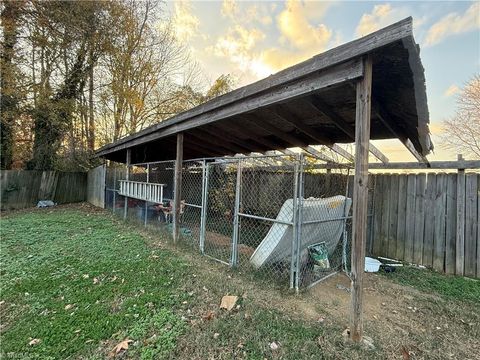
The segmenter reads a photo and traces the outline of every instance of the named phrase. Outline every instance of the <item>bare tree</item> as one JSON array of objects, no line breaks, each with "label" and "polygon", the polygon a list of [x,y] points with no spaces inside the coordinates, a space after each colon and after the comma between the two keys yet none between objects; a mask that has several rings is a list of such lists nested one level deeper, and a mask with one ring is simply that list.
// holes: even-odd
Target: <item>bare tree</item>
[{"label": "bare tree", "polygon": [[443,122],[443,129],[444,133],[442,139],[442,147],[454,150],[465,155],[480,158],[480,74],[477,74],[468,82],[462,90],[457,99],[457,109],[455,114],[452,118],[448,119]]}]

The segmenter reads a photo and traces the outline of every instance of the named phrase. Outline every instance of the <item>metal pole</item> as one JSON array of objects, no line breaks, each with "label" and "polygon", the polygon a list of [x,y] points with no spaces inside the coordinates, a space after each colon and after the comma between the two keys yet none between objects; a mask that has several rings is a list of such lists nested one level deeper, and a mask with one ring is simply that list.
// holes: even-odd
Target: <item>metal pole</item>
[{"label": "metal pole", "polygon": [[239,159],[237,167],[236,186],[235,194],[234,217],[234,224],[232,240],[231,266],[236,268],[238,260],[238,249],[239,227],[239,215],[240,209],[241,189],[242,167],[241,159],[240,161]]},{"label": "metal pole", "polygon": [[[117,170],[115,166],[113,166],[114,173],[113,178],[114,176],[113,183],[113,203],[112,210],[113,214],[115,214],[116,202],[116,192],[117,194],[116,185],[116,172]],[[111,166],[111,161],[110,164]]]},{"label": "metal pole", "polygon": [[[129,178],[129,175],[131,159],[131,149],[127,149],[126,154],[126,179],[128,182]],[[124,209],[124,220],[125,220],[127,216],[128,206],[128,198],[129,197],[125,196]]]},{"label": "metal pole", "polygon": [[291,248],[291,254],[290,277],[290,289],[293,289],[295,287],[296,269],[295,253],[296,247],[296,243],[297,213],[297,208],[298,186],[298,175],[299,169],[298,156],[294,166],[294,177],[293,196],[292,203],[293,221],[292,232],[293,232]]},{"label": "metal pole", "polygon": [[148,201],[147,199],[149,198],[148,193],[148,185],[147,185],[149,182],[149,164],[147,164],[146,173],[146,178],[145,191],[144,196],[145,194],[145,213],[144,224],[145,228],[147,226],[148,208]]},{"label": "metal pole", "polygon": [[300,277],[301,265],[300,267],[301,249],[302,230],[303,212],[303,207],[304,185],[304,178],[303,174],[304,170],[304,158],[302,154],[300,154],[299,158],[300,166],[299,164],[298,199],[297,203],[298,211],[297,221],[296,248],[295,254],[296,256],[296,268],[295,289],[297,294],[299,291]]},{"label": "metal pole", "polygon": [[201,220],[200,229],[200,250],[203,255],[204,253],[205,238],[206,228],[207,207],[208,197],[208,185],[209,169],[208,165],[204,159],[203,164],[203,177],[202,200]]}]

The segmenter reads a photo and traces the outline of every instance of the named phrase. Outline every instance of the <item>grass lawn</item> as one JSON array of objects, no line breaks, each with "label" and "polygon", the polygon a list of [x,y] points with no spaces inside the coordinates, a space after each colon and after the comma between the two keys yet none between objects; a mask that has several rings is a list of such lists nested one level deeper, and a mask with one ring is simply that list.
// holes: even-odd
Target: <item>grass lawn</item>
[{"label": "grass lawn", "polygon": [[[390,358],[401,357],[403,350],[385,339],[395,335],[382,336],[388,327],[375,322],[367,323],[366,330],[375,342],[376,350],[364,350],[344,342],[341,334],[348,322],[348,313],[343,316],[341,298],[350,298],[334,286],[328,291],[328,283],[317,291],[337,296],[330,299],[315,298],[313,293],[300,296],[283,294],[245,279],[241,274],[200,256],[162,242],[155,236],[123,223],[106,212],[84,205],[76,205],[44,210],[19,211],[1,215],[1,280],[1,359],[101,359],[114,357],[140,359],[315,359]],[[432,299],[421,291],[432,291],[442,299],[438,309],[425,306],[425,311],[414,316],[434,317],[448,309],[453,316],[462,316],[465,323],[456,330],[451,328],[459,345],[435,334],[426,344],[420,333],[412,335],[411,355],[419,354],[426,358],[438,358],[444,353],[441,347],[465,346],[461,353],[463,358],[475,358],[475,339],[480,335],[476,325],[479,318],[478,282],[436,275],[433,284],[416,273],[403,269],[393,281],[418,287],[420,291],[402,287],[400,291],[406,291],[421,304]],[[227,294],[239,295],[239,306],[230,312],[218,309],[221,297]],[[371,278],[379,293],[390,294],[391,281],[382,276]],[[122,349],[115,355],[115,347],[123,340],[128,340],[128,350]],[[445,345],[436,345],[440,340],[448,341]]]}]

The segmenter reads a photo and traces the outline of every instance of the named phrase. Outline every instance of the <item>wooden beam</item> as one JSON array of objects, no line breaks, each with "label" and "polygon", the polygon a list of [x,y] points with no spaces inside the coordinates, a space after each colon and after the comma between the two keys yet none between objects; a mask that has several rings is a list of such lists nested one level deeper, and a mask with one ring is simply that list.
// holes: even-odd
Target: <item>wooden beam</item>
[{"label": "wooden beam", "polygon": [[224,140],[220,138],[210,135],[206,135],[202,136],[203,133],[197,134],[198,130],[196,133],[188,133],[189,138],[192,137],[197,140],[192,140],[197,143],[204,144],[209,148],[223,149],[225,154],[250,152],[250,150],[243,147],[238,146],[234,144],[231,144]]},{"label": "wooden beam", "polygon": [[351,259],[351,277],[352,281],[351,286],[352,299],[351,310],[350,337],[353,341],[358,342],[362,341],[363,331],[363,280],[365,260],[367,233],[368,207],[368,161],[370,130],[371,102],[372,64],[372,58],[369,56],[364,59],[365,75],[357,84],[355,132],[355,168],[353,198],[352,248]]},{"label": "wooden beam", "polygon": [[380,121],[392,134],[394,136],[399,139],[415,158],[420,162],[424,163],[428,163],[428,161],[425,156],[424,156],[417,151],[412,143],[402,132],[399,128],[397,124],[390,119],[388,115],[383,108],[378,102],[378,101],[373,100],[373,111],[376,115],[376,116]]},{"label": "wooden beam", "polygon": [[186,134],[185,138],[185,142],[187,143],[191,143],[200,148],[203,148],[207,150],[212,151],[215,156],[228,155],[233,155],[237,152],[233,150],[225,148],[224,147],[217,144],[213,145],[204,141],[204,140],[192,135],[193,134]]},{"label": "wooden beam", "polygon": [[[194,144],[190,142],[184,142],[184,150],[189,149],[191,149],[195,151],[205,153],[207,157],[208,156],[218,156],[218,153],[213,152],[212,150],[205,146],[201,146]],[[169,141],[172,145],[173,143],[174,142],[169,140]],[[176,147],[176,139],[175,142],[174,146]]]},{"label": "wooden beam", "polygon": [[249,116],[250,121],[256,126],[261,128],[278,138],[284,141],[293,147],[302,146],[308,146],[308,144],[302,141],[295,136],[283,131],[279,130],[278,128],[267,121],[256,116]]},{"label": "wooden beam", "polygon": [[[428,163],[410,162],[390,162],[386,164],[380,163],[369,163],[369,170],[400,170],[439,169],[445,170],[452,169],[450,170],[463,169],[480,169],[480,160],[463,160],[461,161],[433,161]],[[326,164],[317,164],[311,166],[316,169],[334,169],[351,168],[351,164],[331,163]]]},{"label": "wooden beam", "polygon": [[297,117],[292,114],[286,107],[281,107],[282,113],[288,114],[288,118],[283,115],[277,111],[272,111],[276,116],[289,123],[297,129],[305,134],[317,142],[318,144],[326,146],[341,156],[347,159],[348,161],[353,162],[354,158],[350,153],[339,146],[332,143],[332,141],[313,128],[307,125]]},{"label": "wooden beam", "polygon": [[[264,137],[254,136],[250,136],[252,135],[248,132],[251,131],[248,127],[239,125],[238,123],[231,123],[229,126],[236,131],[244,135],[249,137],[249,141],[252,141],[265,147],[266,150],[275,150],[280,149],[283,147],[281,145],[270,140]],[[255,126],[259,127],[257,124],[253,123]]]},{"label": "wooden beam", "polygon": [[296,79],[308,76],[316,72],[323,72],[328,69],[358,56],[369,53],[388,44],[401,40],[406,41],[412,39],[413,34],[412,25],[413,19],[410,17],[363,37],[322,53],[307,60],[254,83],[235,90],[223,96],[217,98],[188,111],[180,114],[168,120],[152,126],[113,144],[103,147],[97,154],[101,156],[111,151],[115,151],[116,145],[130,142],[134,139],[141,137],[164,128],[178,123],[190,118],[195,117],[220,107],[232,104],[246,97],[252,97],[274,87],[282,87],[283,84],[289,83]]},{"label": "wooden beam", "polygon": [[311,146],[307,146],[305,147],[301,147],[301,149],[312,155],[316,158],[324,161],[329,162],[335,163],[336,161],[327,155],[324,154],[319,151]]},{"label": "wooden beam", "polygon": [[230,134],[229,132],[225,131],[219,131],[219,129],[212,129],[203,127],[201,130],[213,136],[219,138],[217,137],[223,138],[228,141],[232,143],[236,144],[244,148],[247,152],[251,152],[256,150],[252,145],[252,144],[244,140],[238,138]]},{"label": "wooden beam", "polygon": [[290,82],[287,87],[276,87],[269,90],[250,97],[241,97],[236,101],[226,106],[215,108],[207,112],[201,112],[194,116],[190,115],[186,119],[185,114],[160,123],[154,131],[150,130],[147,135],[141,132],[133,137],[121,140],[107,147],[101,149],[97,152],[97,156],[102,156],[112,152],[131,147],[191,129],[213,123],[220,120],[250,112],[260,108],[292,100],[292,99],[316,92],[322,89],[343,83],[347,81],[358,79],[363,76],[363,65],[357,58],[331,67],[321,72],[314,72],[309,77],[299,78]]},{"label": "wooden beam", "polygon": [[[310,104],[318,111],[322,113],[333,123],[348,136],[349,136],[351,140],[355,140],[355,128],[352,126],[329,105],[327,104],[321,99],[316,95],[311,96]],[[369,144],[369,151],[378,159],[384,163],[388,163],[389,161],[387,157],[377,148],[373,144]]]},{"label": "wooden beam", "polygon": [[174,181],[174,194],[173,229],[173,240],[175,244],[179,238],[180,214],[181,202],[182,191],[181,193],[182,183],[182,178],[183,156],[183,143],[184,137],[183,133],[177,133],[176,156],[175,166]]}]

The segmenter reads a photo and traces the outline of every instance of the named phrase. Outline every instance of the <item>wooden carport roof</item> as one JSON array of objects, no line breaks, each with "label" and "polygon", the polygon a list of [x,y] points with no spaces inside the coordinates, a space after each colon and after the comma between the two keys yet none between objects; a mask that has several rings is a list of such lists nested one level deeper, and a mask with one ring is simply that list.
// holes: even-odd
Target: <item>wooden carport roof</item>
[{"label": "wooden carport roof", "polygon": [[[176,134],[184,133],[184,159],[230,155],[241,153],[259,152],[311,145],[327,145],[331,147],[336,143],[353,143],[355,136],[356,82],[364,76],[363,57],[368,54],[373,61],[371,126],[370,139],[399,138],[419,161],[425,161],[425,157],[433,148],[429,134],[429,117],[427,104],[424,71],[420,58],[418,45],[414,41],[412,30],[412,17],[406,19],[357,40],[342,45],[245,87],[240,88],[101,148],[95,155],[111,160],[126,162],[126,149],[131,149],[131,163],[148,162],[175,158]],[[381,154],[371,145],[369,150],[381,159]]]}]

